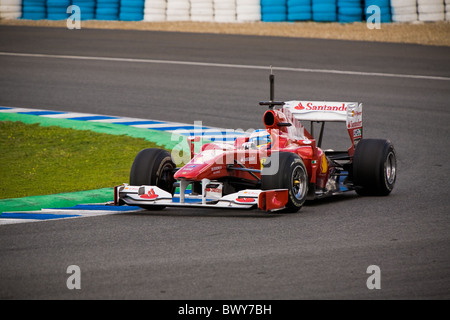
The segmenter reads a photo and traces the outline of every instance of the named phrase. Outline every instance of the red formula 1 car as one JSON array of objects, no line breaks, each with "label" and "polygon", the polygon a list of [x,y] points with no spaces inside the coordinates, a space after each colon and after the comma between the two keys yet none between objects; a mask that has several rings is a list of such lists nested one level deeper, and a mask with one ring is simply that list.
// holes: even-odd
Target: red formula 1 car
[{"label": "red formula 1 car", "polygon": [[[270,75],[270,101],[259,104],[268,107],[263,117],[265,128],[235,139],[234,144],[213,142],[202,145],[200,151],[195,153],[194,145],[197,137],[189,138],[191,159],[183,167],[177,168],[169,152],[161,149],[144,149],[136,156],[130,172],[130,185],[126,184],[115,188],[115,205],[125,204],[138,206],[148,209],[161,209],[168,206],[185,206],[209,208],[224,208],[245,209],[258,208],[265,211],[279,211],[296,212],[302,207],[305,201],[338,194],[353,190],[362,195],[388,195],[393,189],[396,179],[396,154],[391,141],[379,139],[363,139],[362,112],[362,104],[345,102],[290,101],[277,103],[273,98],[274,94],[273,75]],[[321,150],[321,145],[325,122],[344,122],[350,138],[350,147],[344,151]],[[321,123],[318,139],[313,136],[313,123]],[[301,122],[311,121],[311,128],[308,132]]]}]

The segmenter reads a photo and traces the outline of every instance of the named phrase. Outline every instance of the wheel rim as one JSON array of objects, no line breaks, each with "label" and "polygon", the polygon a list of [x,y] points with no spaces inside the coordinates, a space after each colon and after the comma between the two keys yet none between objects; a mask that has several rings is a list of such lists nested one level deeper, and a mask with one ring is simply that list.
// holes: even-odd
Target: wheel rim
[{"label": "wheel rim", "polygon": [[301,167],[296,167],[293,172],[292,175],[292,192],[296,199],[300,201],[304,198],[306,191],[306,175],[304,171]]},{"label": "wheel rim", "polygon": [[396,161],[395,156],[393,152],[390,152],[386,160],[385,165],[385,171],[386,179],[389,184],[393,184],[395,180],[396,174]]}]

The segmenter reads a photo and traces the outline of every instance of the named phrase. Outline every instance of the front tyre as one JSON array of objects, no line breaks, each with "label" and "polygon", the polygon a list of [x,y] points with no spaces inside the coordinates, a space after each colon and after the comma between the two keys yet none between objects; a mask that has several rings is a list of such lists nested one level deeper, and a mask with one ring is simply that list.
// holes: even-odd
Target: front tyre
[{"label": "front tyre", "polygon": [[353,174],[356,191],[359,195],[376,196],[387,196],[393,189],[396,181],[397,173],[397,162],[396,153],[392,143],[388,140],[378,139],[363,139],[358,143],[353,160]]},{"label": "front tyre", "polygon": [[[262,190],[281,189],[288,189],[288,202],[286,206],[285,212],[295,212],[299,211],[305,202],[308,191],[308,176],[306,168],[301,158],[296,154],[288,152],[281,152],[277,153],[272,153],[270,160],[265,162],[262,169],[261,182],[261,186]],[[278,164],[278,169],[274,171],[274,167]],[[266,173],[271,172],[271,174]]]},{"label": "front tyre", "polygon": [[[134,186],[149,185],[156,186],[172,194],[174,191],[174,173],[175,165],[169,152],[162,149],[151,148],[142,150],[138,153],[133,163],[130,173],[130,185]],[[146,209],[161,209],[165,206],[141,206]]]}]

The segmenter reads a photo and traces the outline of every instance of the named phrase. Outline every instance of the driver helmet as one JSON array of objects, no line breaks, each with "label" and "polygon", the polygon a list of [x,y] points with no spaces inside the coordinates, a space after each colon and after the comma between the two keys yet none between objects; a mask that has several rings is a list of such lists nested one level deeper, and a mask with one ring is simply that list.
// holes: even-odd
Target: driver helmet
[{"label": "driver helmet", "polygon": [[253,132],[250,136],[248,142],[249,149],[261,149],[259,148],[266,146],[269,150],[271,146],[271,141],[270,134],[265,130],[261,129]]}]

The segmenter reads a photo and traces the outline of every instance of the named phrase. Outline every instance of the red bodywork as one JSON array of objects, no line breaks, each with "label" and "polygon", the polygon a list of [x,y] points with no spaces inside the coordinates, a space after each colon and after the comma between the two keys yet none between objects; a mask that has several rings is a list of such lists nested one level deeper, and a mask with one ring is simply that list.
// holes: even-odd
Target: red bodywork
[{"label": "red bodywork", "polygon": [[[265,158],[275,151],[282,151],[295,153],[299,155],[303,161],[308,172],[309,182],[314,184],[320,188],[324,188],[327,182],[329,171],[328,161],[322,150],[316,146],[316,141],[308,131],[304,130],[305,139],[298,140],[291,137],[287,128],[292,124],[280,110],[269,109],[265,113],[263,119],[267,132],[270,134],[271,140],[270,150],[268,147],[263,147],[257,150],[245,149],[244,144],[249,141],[249,137],[241,137],[236,139],[234,145],[211,143],[203,145],[199,153],[194,154],[194,145],[195,139],[190,139],[191,147],[191,161],[177,171],[173,177],[177,180],[202,181],[202,179],[217,180],[224,178],[235,178],[249,181],[258,182],[261,177],[261,173],[259,172],[262,168],[261,160]],[[251,169],[251,172],[247,171],[239,170],[239,168]]]}]

